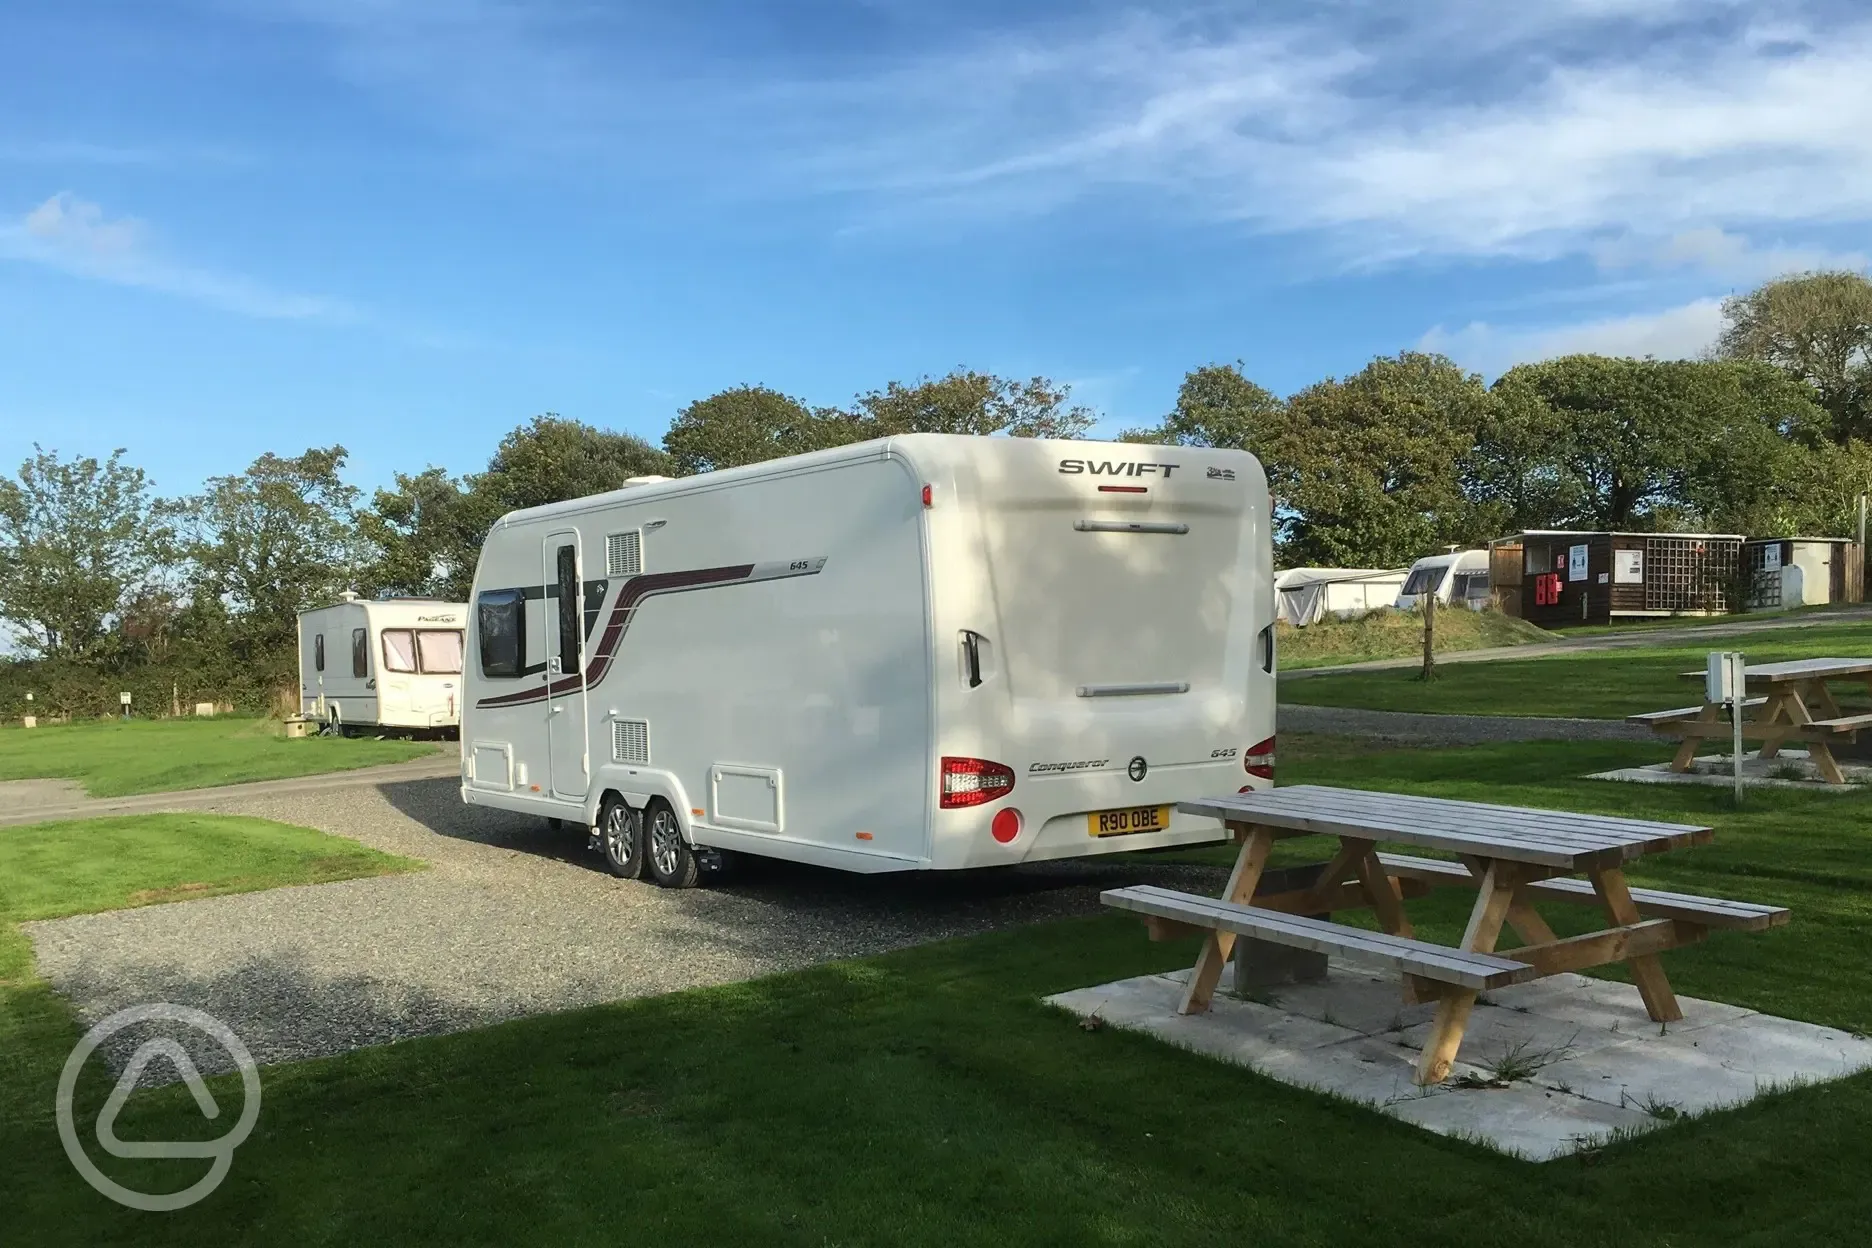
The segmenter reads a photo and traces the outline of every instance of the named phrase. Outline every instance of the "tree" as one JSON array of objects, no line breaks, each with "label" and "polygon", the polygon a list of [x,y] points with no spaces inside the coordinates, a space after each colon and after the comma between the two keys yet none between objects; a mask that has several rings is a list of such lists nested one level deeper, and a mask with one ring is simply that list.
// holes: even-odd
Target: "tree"
[{"label": "tree", "polygon": [[167,531],[153,509],[144,472],[123,462],[121,448],[102,461],[89,457],[62,458],[35,445],[35,454],[23,463],[15,479],[0,481],[0,618],[11,624],[24,650],[38,657],[89,660],[105,657],[122,641],[112,629],[128,597],[142,591],[162,556]]},{"label": "tree", "polygon": [[742,385],[693,402],[681,410],[663,440],[678,473],[691,474],[738,466],[854,442],[868,436],[849,415],[831,410],[812,411],[798,400],[766,387]]},{"label": "tree", "polygon": [[348,454],[343,446],[310,449],[291,459],[264,453],[242,474],[210,478],[203,493],[184,502],[178,511],[189,532],[188,553],[194,568],[190,620],[199,636],[225,646],[237,658],[275,661],[295,645],[297,612],[327,602],[352,584],[361,564],[353,513],[359,491],[339,477]]},{"label": "tree", "polygon": [[394,489],[379,489],[358,519],[359,532],[374,554],[361,580],[366,592],[427,595],[460,600],[469,595],[481,546],[491,526],[506,512],[614,490],[633,476],[668,475],[673,467],[670,457],[635,435],[610,432],[548,412],[511,431],[500,443],[484,472],[457,479],[434,465],[417,474],[396,474]]},{"label": "tree", "polygon": [[507,509],[498,498],[433,466],[415,475],[396,473],[394,489],[377,489],[369,508],[358,513],[359,534],[373,551],[373,558],[361,581],[361,592],[440,597],[464,601],[470,592],[481,545],[495,520]]},{"label": "tree", "polygon": [[507,510],[531,507],[615,490],[633,476],[669,475],[672,463],[666,454],[635,435],[600,430],[588,424],[547,413],[510,432],[499,444],[484,474],[471,483],[471,490],[500,499]]},{"label": "tree", "polygon": [[1124,431],[1120,440],[1170,445],[1240,449],[1260,453],[1270,447],[1282,428],[1286,407],[1276,395],[1246,377],[1240,361],[1233,364],[1210,364],[1191,370],[1180,384],[1175,407],[1156,428]]},{"label": "tree", "polygon": [[1279,430],[1259,452],[1271,478],[1287,483],[1276,514],[1286,561],[1332,566],[1399,566],[1449,543],[1470,543],[1493,535],[1462,489],[1462,465],[1490,416],[1491,398],[1481,380],[1440,355],[1406,352],[1394,357],[1380,357],[1352,377],[1322,381],[1289,397]]},{"label": "tree", "polygon": [[1726,323],[1717,347],[1724,357],[1769,363],[1814,387],[1820,404],[1831,416],[1831,435],[1840,446],[1854,438],[1872,439],[1872,281],[1862,274],[1844,271],[1807,273],[1775,279],[1751,292],[1727,299],[1722,306]]},{"label": "tree", "polygon": [[1000,433],[1026,438],[1081,438],[1094,422],[1092,411],[1080,405],[1069,405],[1070,389],[1039,376],[1020,382],[970,370],[957,370],[939,379],[923,378],[911,386],[892,381],[885,388],[860,395],[856,398],[854,416],[868,438],[913,433],[941,433],[985,436]]},{"label": "tree", "polygon": [[1468,464],[1468,491],[1502,517],[1501,528],[1561,527],[1621,530],[1684,526],[1748,531],[1775,505],[1792,460],[1823,440],[1829,419],[1812,401],[1812,390],[1765,365],[1735,361],[1664,361],[1577,355],[1511,368],[1494,385],[1495,409]]}]

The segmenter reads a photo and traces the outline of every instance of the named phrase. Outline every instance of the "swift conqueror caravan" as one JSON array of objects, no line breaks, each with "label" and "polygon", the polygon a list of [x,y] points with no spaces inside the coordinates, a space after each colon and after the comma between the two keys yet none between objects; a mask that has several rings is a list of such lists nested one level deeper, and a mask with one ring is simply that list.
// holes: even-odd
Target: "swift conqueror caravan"
[{"label": "swift conqueror caravan", "polygon": [[489,533],[476,572],[464,682],[462,796],[467,802],[542,815],[586,827],[614,872],[687,887],[731,850],[862,872],[963,869],[1218,840],[1220,825],[1173,811],[1176,800],[1272,784],[1275,713],[1270,508],[1262,467],[1243,451],[912,434],[678,480],[639,478],[614,492],[508,514]]}]

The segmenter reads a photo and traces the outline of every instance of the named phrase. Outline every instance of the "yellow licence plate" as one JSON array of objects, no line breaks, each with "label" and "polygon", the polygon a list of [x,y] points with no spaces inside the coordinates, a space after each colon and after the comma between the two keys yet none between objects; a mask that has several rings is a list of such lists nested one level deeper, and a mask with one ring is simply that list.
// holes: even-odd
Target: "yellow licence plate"
[{"label": "yellow licence plate", "polygon": [[1116,809],[1088,814],[1088,833],[1093,837],[1099,837],[1165,831],[1170,827],[1172,807],[1166,805]]}]

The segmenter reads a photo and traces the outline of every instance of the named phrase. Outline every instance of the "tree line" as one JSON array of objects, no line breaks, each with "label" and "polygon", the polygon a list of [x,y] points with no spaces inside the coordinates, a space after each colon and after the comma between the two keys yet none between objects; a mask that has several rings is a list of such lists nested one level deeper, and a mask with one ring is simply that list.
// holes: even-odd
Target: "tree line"
[{"label": "tree line", "polygon": [[[367,498],[345,479],[342,445],[260,457],[242,472],[210,479],[192,496],[161,498],[121,449],[102,459],[38,449],[0,489],[0,619],[11,631],[15,654],[0,665],[0,702],[10,712],[28,687],[52,713],[109,711],[120,688],[137,688],[144,708],[206,697],[260,707],[295,679],[296,613],[345,591],[465,599],[483,536],[505,512],[613,489],[632,476],[692,474],[912,431],[1077,439],[1097,422],[1062,384],[961,370],[859,394],[847,408],[815,407],[765,386],[741,384],[677,411],[659,445],[548,412],[511,431],[477,473],[405,472]],[[1512,368],[1491,384],[1440,355],[1408,350],[1281,397],[1252,379],[1239,361],[1192,368],[1160,422],[1117,435],[1128,442],[1244,448],[1261,458],[1275,499],[1277,557],[1284,565],[1397,566],[1450,544],[1473,544],[1522,528],[1726,531],[1766,536],[1847,531],[1859,496],[1872,490],[1872,282],[1857,273],[1818,273],[1781,278],[1725,302],[1725,330],[1709,358],[1684,362],[1577,355]]]}]

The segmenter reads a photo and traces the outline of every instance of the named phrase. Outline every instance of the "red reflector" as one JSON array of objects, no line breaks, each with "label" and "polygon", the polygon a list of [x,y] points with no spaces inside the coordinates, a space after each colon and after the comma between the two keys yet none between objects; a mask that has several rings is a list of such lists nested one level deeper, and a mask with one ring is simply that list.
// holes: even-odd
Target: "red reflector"
[{"label": "red reflector", "polygon": [[929,484],[923,485],[921,493],[922,503],[925,508],[930,508],[933,504],[933,486]]},{"label": "red reflector", "polygon": [[946,809],[973,807],[999,799],[1013,790],[1016,775],[1011,768],[999,763],[973,758],[944,757],[941,761],[940,807]]},{"label": "red reflector", "polygon": [[1238,790],[1238,794],[1243,794],[1250,793],[1255,791],[1255,786],[1251,785],[1243,785]]},{"label": "red reflector", "polygon": [[1273,780],[1276,755],[1276,737],[1271,736],[1250,747],[1243,755],[1244,770],[1250,775],[1269,780]]},{"label": "red reflector", "polygon": [[997,842],[1005,844],[1013,842],[1019,836],[1022,825],[1022,816],[1016,808],[1003,808],[994,817],[991,823],[991,834]]},{"label": "red reflector", "polygon": [[1101,485],[1097,487],[1100,492],[1133,493],[1139,494],[1148,492],[1148,487],[1137,486]]}]

